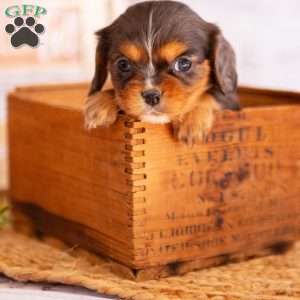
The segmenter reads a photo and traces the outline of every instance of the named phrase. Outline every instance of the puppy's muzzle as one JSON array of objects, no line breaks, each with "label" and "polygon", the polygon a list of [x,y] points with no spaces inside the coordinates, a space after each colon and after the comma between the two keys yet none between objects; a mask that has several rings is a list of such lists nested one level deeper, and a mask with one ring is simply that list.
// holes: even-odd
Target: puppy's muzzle
[{"label": "puppy's muzzle", "polygon": [[149,106],[154,106],[158,104],[159,104],[161,96],[161,92],[159,90],[155,89],[149,89],[151,90],[146,90],[141,93],[142,96],[146,104],[151,105]]}]

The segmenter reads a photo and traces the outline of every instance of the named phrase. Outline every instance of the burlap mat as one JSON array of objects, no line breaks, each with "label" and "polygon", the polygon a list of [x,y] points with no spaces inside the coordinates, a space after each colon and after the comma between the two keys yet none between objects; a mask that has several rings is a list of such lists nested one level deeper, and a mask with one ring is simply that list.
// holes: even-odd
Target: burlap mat
[{"label": "burlap mat", "polygon": [[153,299],[157,300],[178,299],[190,300],[201,299],[225,300],[248,299],[271,300],[300,299],[300,244],[296,245],[293,249],[284,255],[267,257],[253,260],[246,262],[189,273],[184,276],[143,282],[136,282],[120,278],[112,273],[110,263],[79,249],[67,249],[64,245],[54,241],[55,245],[43,242],[8,231],[0,231],[0,271],[7,276],[20,281],[45,282],[61,283],[82,286],[107,295],[118,296],[123,299],[149,300]]}]

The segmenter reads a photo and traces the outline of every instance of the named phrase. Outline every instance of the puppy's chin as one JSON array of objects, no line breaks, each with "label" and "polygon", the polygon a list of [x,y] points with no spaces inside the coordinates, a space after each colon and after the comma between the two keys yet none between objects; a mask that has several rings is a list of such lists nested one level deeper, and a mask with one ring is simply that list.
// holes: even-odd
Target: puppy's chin
[{"label": "puppy's chin", "polygon": [[145,122],[155,124],[163,124],[170,123],[171,121],[168,115],[164,114],[161,114],[157,115],[149,113],[150,114],[145,114],[139,117],[142,122]]}]

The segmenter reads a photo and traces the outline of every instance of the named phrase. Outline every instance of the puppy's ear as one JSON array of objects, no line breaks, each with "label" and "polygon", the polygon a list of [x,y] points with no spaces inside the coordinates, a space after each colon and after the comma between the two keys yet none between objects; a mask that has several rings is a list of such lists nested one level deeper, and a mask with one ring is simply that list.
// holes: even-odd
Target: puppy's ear
[{"label": "puppy's ear", "polygon": [[213,38],[213,51],[212,55],[213,55],[214,72],[216,81],[222,93],[227,94],[232,92],[236,90],[237,85],[236,60],[234,51],[229,43],[223,36],[221,33],[217,33]]},{"label": "puppy's ear", "polygon": [[95,65],[95,70],[93,79],[90,88],[88,95],[90,96],[96,92],[101,90],[107,78],[108,72],[108,56],[109,46],[108,31],[109,31],[108,27],[107,27],[95,33],[98,38],[98,42],[96,50]]},{"label": "puppy's ear", "polygon": [[237,95],[237,84],[238,78],[236,70],[236,61],[235,54],[233,49],[229,43],[224,37],[221,32],[214,33],[212,44],[211,58],[213,71],[213,76],[214,86],[212,91],[216,98],[225,108],[237,110],[240,106]]}]

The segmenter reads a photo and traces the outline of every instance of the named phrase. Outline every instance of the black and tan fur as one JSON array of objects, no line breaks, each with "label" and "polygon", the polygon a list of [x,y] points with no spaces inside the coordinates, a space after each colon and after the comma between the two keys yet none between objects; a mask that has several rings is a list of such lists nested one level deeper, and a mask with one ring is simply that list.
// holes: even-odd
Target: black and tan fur
[{"label": "black and tan fur", "polygon": [[[96,65],[95,72],[86,104],[85,117],[87,127],[108,126],[116,121],[119,109],[138,119],[148,122],[161,123],[172,122],[176,136],[180,141],[190,144],[200,142],[207,131],[212,127],[214,118],[214,111],[222,109],[239,110],[239,104],[237,96],[237,77],[234,51],[217,26],[206,22],[188,7],[181,3],[173,1],[148,1],[132,6],[109,26],[97,32],[99,40],[96,52]],[[154,90],[159,92],[159,103],[150,106],[144,101],[143,92],[149,90]],[[101,91],[109,73],[110,74],[114,90]],[[178,63],[182,64],[187,60],[191,65],[190,69],[185,72],[178,71]],[[123,72],[129,67],[130,71]]]}]

